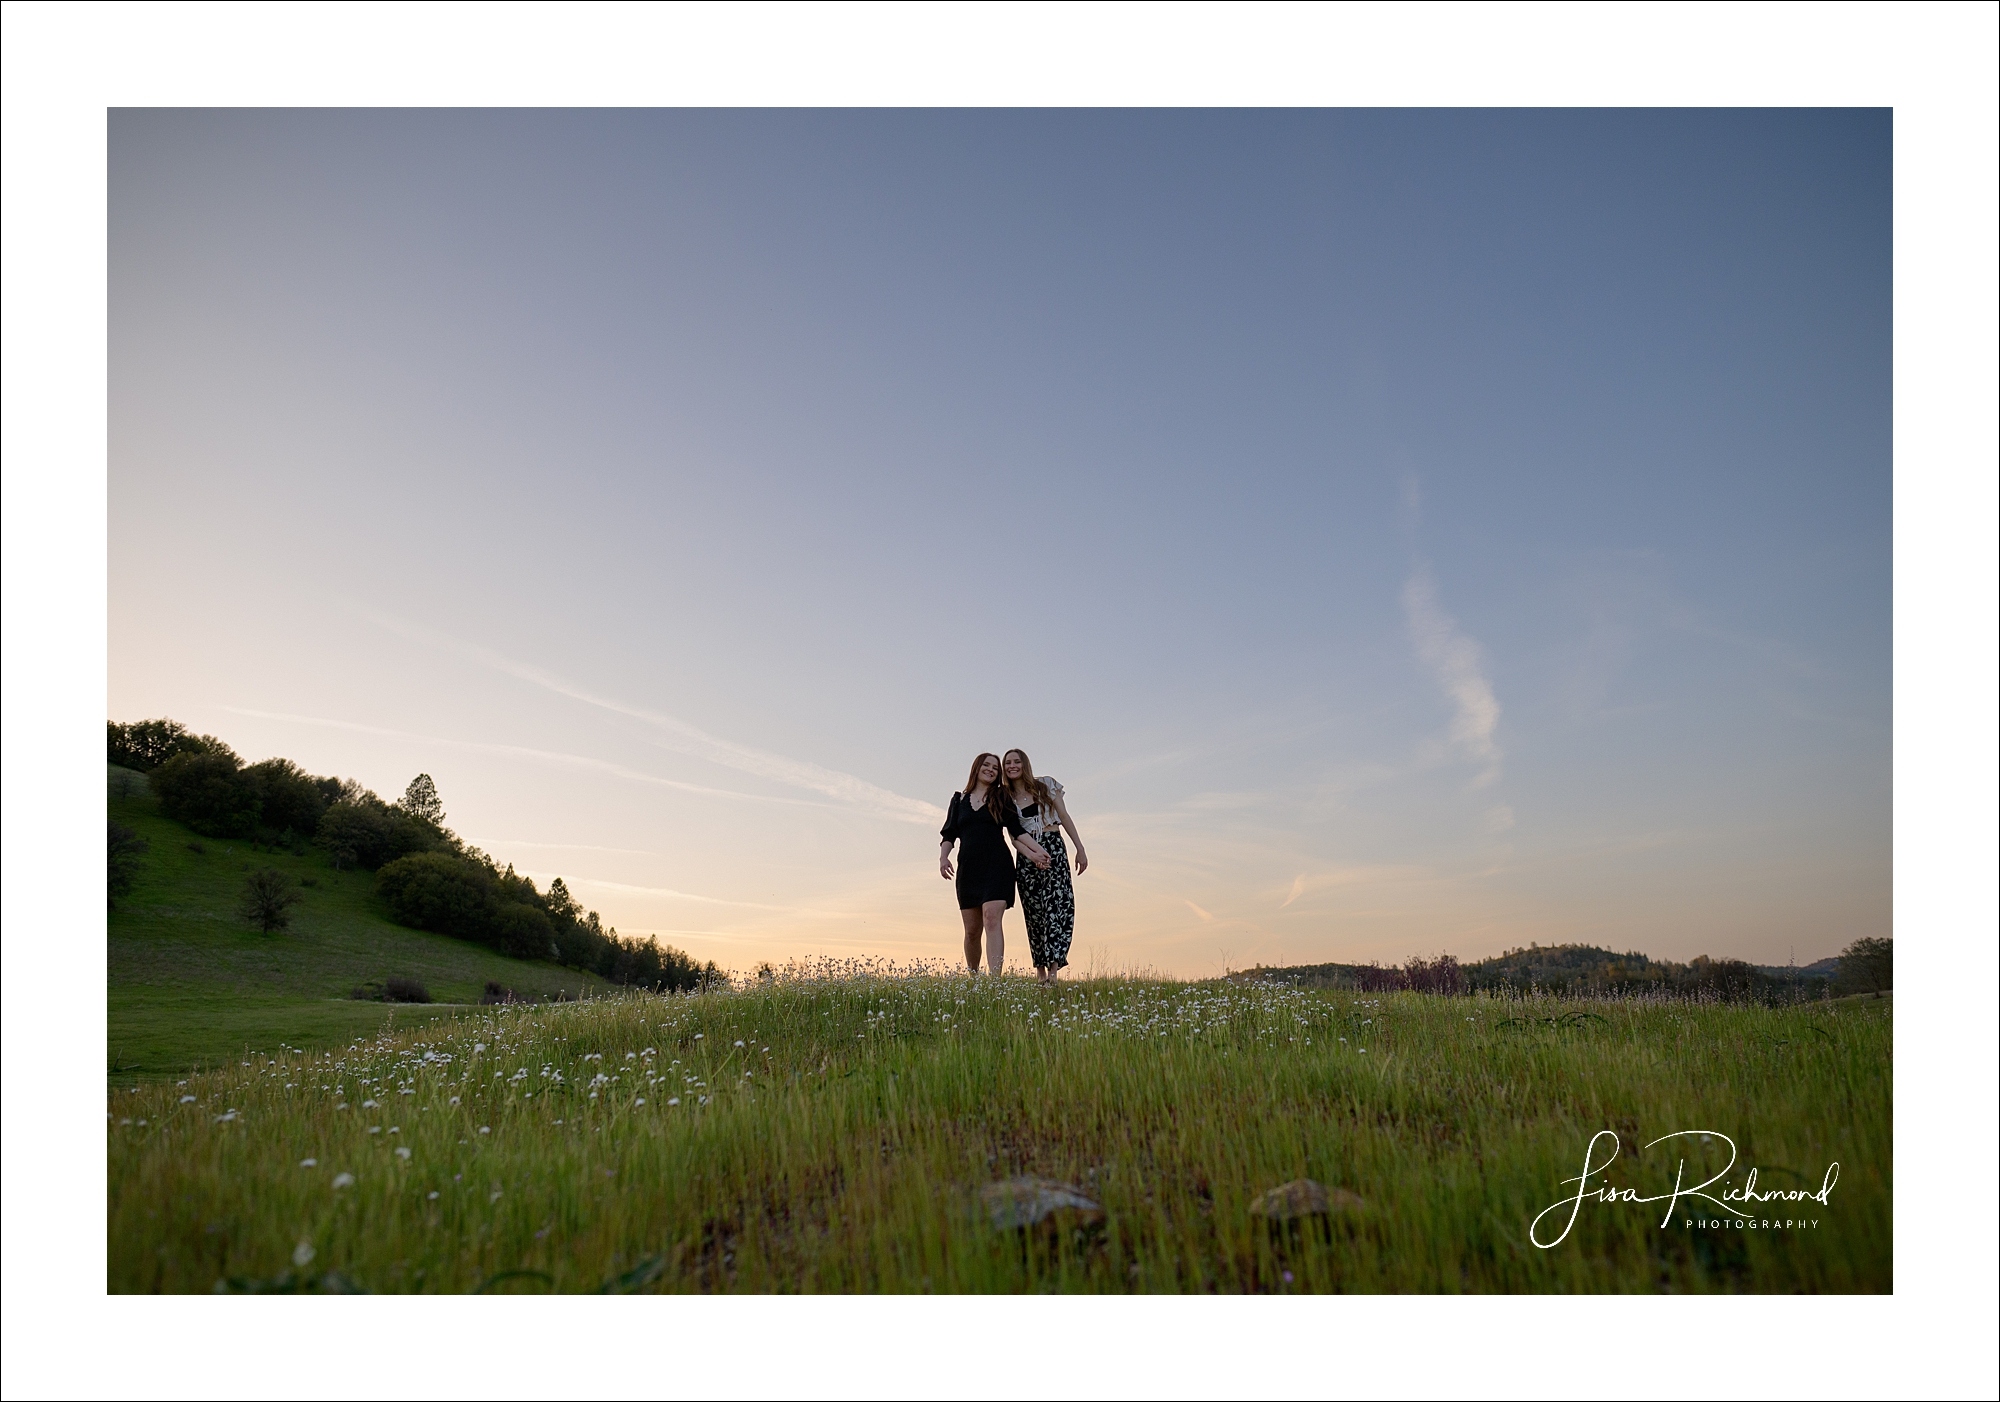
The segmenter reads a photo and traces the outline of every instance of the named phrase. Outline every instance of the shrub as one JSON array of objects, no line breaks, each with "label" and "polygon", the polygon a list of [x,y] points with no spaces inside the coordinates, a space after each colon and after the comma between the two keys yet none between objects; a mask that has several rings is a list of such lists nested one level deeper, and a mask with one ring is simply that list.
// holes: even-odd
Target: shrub
[{"label": "shrub", "polygon": [[1893,986],[1893,939],[1865,937],[1852,942],[1841,954],[1834,988],[1843,993],[1877,993],[1891,990]]},{"label": "shrub", "polygon": [[246,775],[237,757],[228,752],[190,751],[174,755],[150,774],[150,783],[159,797],[164,814],[210,837],[243,837],[255,833],[261,811],[261,795],[257,782]]},{"label": "shrub", "polygon": [[433,1000],[426,987],[416,980],[393,976],[383,980],[370,980],[351,990],[350,999],[361,1000],[406,1003],[429,1003]]},{"label": "shrub", "polygon": [[146,774],[129,768],[113,766],[108,771],[108,789],[111,794],[120,798],[130,798],[147,795],[150,791]]},{"label": "shrub", "polygon": [[178,722],[163,718],[126,724],[108,722],[108,763],[144,773],[152,771],[177,754],[206,752],[233,755],[229,747],[216,737],[195,735]]},{"label": "shrub", "polygon": [[320,783],[290,760],[274,757],[248,767],[244,774],[256,785],[260,798],[260,821],[265,828],[296,833],[313,833],[330,803]]},{"label": "shrub", "polygon": [[337,867],[355,866],[374,871],[409,854],[435,851],[450,845],[441,831],[366,794],[355,800],[338,802],[326,808],[314,827],[314,842],[331,854]]},{"label": "shrub", "polygon": [[378,876],[378,889],[401,924],[472,938],[475,931],[484,932],[487,899],[493,894],[491,878],[477,867],[444,853],[420,853],[401,857],[383,866]]},{"label": "shrub", "polygon": [[107,885],[108,905],[114,905],[117,898],[128,893],[136,882],[140,855],[148,849],[149,844],[139,836],[134,829],[113,821],[108,823],[108,870]]},{"label": "shrub", "polygon": [[289,927],[291,909],[303,900],[302,894],[293,888],[290,879],[283,873],[273,869],[265,868],[252,872],[247,878],[239,906],[240,913],[266,933],[282,931]]},{"label": "shrub", "polygon": [[1463,970],[1453,955],[1443,953],[1429,962],[1418,956],[1408,959],[1404,971],[1404,986],[1411,990],[1446,995],[1456,995],[1465,991],[1466,981]]},{"label": "shrub", "polygon": [[[547,959],[553,943],[549,919],[539,905],[508,899],[502,876],[474,859],[434,850],[401,857],[381,867],[377,886],[395,918],[403,924],[473,940],[521,959]],[[512,877],[513,882],[532,894],[532,884]]]}]

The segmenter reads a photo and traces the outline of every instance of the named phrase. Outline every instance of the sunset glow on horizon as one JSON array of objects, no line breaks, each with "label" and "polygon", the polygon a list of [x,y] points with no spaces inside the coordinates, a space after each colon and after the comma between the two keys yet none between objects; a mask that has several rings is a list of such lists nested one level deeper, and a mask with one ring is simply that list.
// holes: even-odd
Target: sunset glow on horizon
[{"label": "sunset glow on horizon", "polygon": [[[1229,967],[1493,954],[1537,941],[1803,965],[1890,929],[1890,125],[1887,111],[1465,112],[341,112],[113,111],[110,121],[110,719],[174,718],[256,760],[276,755],[394,796],[429,772],[457,834],[545,886],[557,875],[609,924],[734,968],[817,955],[957,959],[958,912],[934,862],[945,805],[976,752],[1020,747],[1061,782],[1088,849],[1071,967],[1209,976]],[[1028,953],[1019,910],[1005,924],[1013,964]]]}]

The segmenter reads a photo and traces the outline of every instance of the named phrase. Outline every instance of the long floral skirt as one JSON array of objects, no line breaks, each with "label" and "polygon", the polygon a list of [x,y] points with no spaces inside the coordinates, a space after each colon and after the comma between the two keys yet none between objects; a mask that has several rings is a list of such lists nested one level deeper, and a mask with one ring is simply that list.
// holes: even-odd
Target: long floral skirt
[{"label": "long floral skirt", "polygon": [[1067,850],[1060,828],[1047,828],[1036,837],[1051,858],[1048,869],[1038,867],[1024,855],[1016,855],[1016,874],[1034,967],[1056,969],[1066,966],[1074,929],[1075,910]]}]

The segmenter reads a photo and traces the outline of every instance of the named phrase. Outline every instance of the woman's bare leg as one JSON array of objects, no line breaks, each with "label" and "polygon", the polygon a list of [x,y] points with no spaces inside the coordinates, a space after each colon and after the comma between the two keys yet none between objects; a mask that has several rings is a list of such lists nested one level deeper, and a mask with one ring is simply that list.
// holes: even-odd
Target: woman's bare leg
[{"label": "woman's bare leg", "polygon": [[964,930],[964,950],[969,972],[975,974],[979,972],[981,956],[982,911],[978,909],[962,909],[961,913]]},{"label": "woman's bare leg", "polygon": [[989,901],[983,905],[983,914],[989,973],[995,975],[1002,974],[1004,966],[1004,933],[1002,927],[1002,919],[1007,908],[1005,901]]}]

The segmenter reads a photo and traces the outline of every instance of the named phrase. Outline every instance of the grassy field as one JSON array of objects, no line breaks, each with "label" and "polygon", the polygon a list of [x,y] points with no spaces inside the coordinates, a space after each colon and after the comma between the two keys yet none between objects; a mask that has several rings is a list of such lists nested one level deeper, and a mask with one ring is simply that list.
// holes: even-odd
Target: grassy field
[{"label": "grassy field", "polygon": [[[120,1292],[348,1286],[373,1291],[1360,1292],[1879,1292],[1891,1290],[1891,1001],[1777,1010],[1706,1004],[1379,997],[1244,984],[1099,980],[1044,990],[1022,980],[847,975],[687,997],[628,995],[533,1009],[492,1009],[323,1051],[262,1050],[176,1084],[113,1085],[109,1098],[109,1289]],[[1528,1236],[1537,1213],[1573,1196],[1588,1144],[1603,1130],[1621,1150],[1598,1185],[1666,1194],[1683,1159],[1691,1186],[1725,1166],[1722,1139],[1647,1142],[1683,1130],[1730,1137],[1740,1156],[1726,1186],[1816,1191],[1839,1164],[1827,1201],[1768,1201],[1750,1219],[1814,1225],[1741,1229],[1683,1225],[1731,1215],[1709,1201],[1684,1202],[1664,1229],[1661,1206],[1585,1199],[1561,1244],[1542,1250]],[[1103,1230],[1046,1244],[992,1227],[976,1207],[981,1186],[1020,1172],[1076,1183],[1105,1207]],[[1254,1194],[1302,1175],[1361,1196],[1328,1232],[1273,1236],[1248,1211]],[[1542,1220],[1549,1241],[1567,1210]]]},{"label": "grassy field", "polygon": [[[109,815],[148,841],[136,887],[108,916],[108,1069],[114,1082],[168,1076],[239,1060],[246,1048],[343,1045],[356,1036],[459,1015],[478,1003],[489,979],[530,998],[603,991],[609,986],[589,975],[502,957],[477,945],[394,925],[375,899],[372,873],[334,870],[323,852],[262,851],[241,840],[202,838],[159,814],[139,775],[111,771]],[[245,876],[255,867],[274,867],[305,883],[289,932],[263,935],[235,913]],[[425,985],[438,1004],[391,1007],[347,997],[357,985],[394,976],[413,978]]]}]

